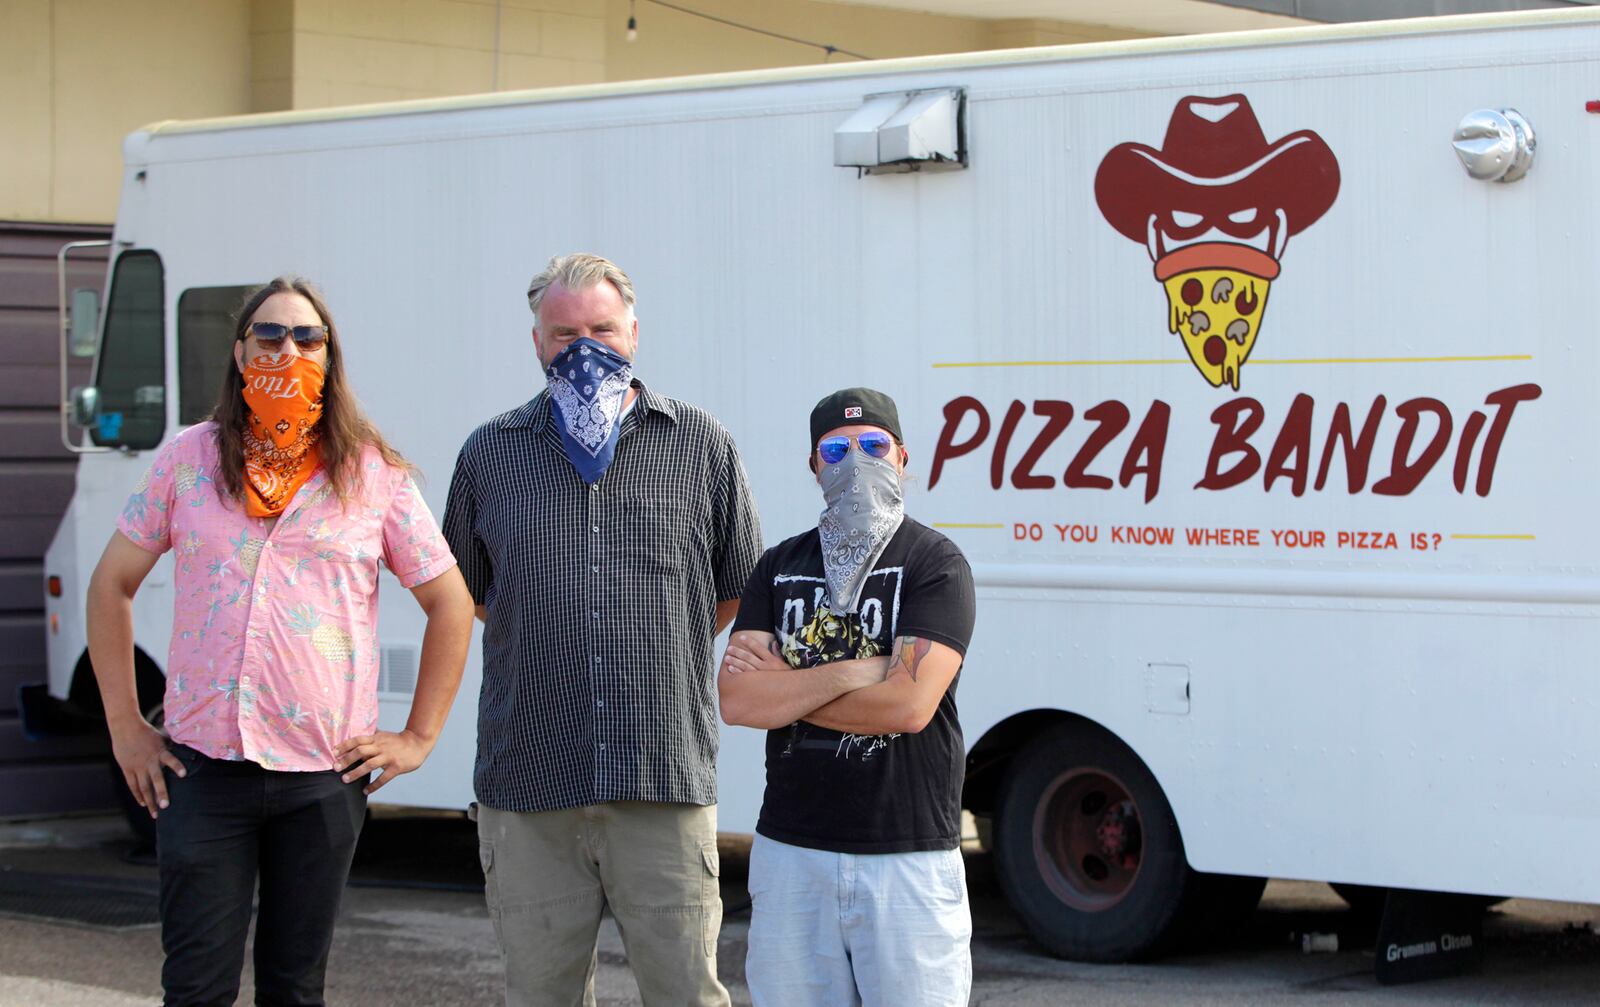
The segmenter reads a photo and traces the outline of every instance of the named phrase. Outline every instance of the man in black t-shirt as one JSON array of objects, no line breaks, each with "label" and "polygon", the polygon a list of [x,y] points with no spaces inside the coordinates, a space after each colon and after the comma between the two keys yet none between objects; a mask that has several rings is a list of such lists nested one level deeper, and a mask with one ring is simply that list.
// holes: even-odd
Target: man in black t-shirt
[{"label": "man in black t-shirt", "polygon": [[811,464],[827,502],[817,527],[766,551],[747,584],[718,681],[723,718],[730,724],[766,728],[767,785],[749,868],[753,906],[745,973],[754,1004],[831,1007],[840,1004],[966,1004],[970,989],[970,918],[959,846],[959,813],[965,749],[955,706],[956,685],[976,613],[971,571],[958,548],[941,534],[904,516],[901,479],[907,459],[894,402],[880,392],[854,387],[819,401],[811,416]]}]

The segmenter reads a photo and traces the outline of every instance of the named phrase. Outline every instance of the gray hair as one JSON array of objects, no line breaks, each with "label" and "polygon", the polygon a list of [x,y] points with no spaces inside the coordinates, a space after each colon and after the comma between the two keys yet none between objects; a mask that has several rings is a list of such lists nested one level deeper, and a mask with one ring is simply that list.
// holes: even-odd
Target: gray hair
[{"label": "gray hair", "polygon": [[583,291],[604,282],[610,283],[617,290],[630,316],[635,304],[635,293],[630,279],[622,269],[605,258],[587,253],[574,253],[552,258],[544,270],[531,279],[527,292],[529,305],[537,323],[542,300],[551,285],[558,283],[569,291]]}]

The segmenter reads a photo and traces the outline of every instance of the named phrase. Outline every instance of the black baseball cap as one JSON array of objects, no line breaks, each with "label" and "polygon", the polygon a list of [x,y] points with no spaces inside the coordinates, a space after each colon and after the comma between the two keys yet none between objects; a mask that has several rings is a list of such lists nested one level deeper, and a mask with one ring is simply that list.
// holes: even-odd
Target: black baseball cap
[{"label": "black baseball cap", "polygon": [[810,415],[811,450],[815,450],[818,441],[830,430],[847,425],[869,425],[881,427],[891,433],[897,442],[903,442],[896,405],[888,395],[870,388],[856,387],[839,390],[830,394],[817,403]]}]

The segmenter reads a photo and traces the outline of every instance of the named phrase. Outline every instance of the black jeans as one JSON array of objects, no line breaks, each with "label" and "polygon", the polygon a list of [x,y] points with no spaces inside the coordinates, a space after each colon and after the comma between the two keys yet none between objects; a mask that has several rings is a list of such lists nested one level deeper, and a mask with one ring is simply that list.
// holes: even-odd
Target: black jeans
[{"label": "black jeans", "polygon": [[238,995],[254,891],[259,873],[260,893],[254,953],[256,1005],[323,1005],[324,976],[335,922],[365,812],[364,777],[345,785],[337,772],[284,772],[268,770],[254,763],[213,759],[176,743],[171,748],[187,770],[183,779],[168,771],[169,805],[157,818],[162,943],[166,955],[162,975],[166,1007],[206,1007],[233,1004]]}]

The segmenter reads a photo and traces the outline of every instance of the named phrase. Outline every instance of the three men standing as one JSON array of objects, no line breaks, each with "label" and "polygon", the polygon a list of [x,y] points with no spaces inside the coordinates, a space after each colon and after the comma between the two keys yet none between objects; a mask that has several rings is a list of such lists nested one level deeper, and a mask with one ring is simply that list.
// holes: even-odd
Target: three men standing
[{"label": "three men standing", "polygon": [[727,1004],[728,996],[716,977],[716,945],[721,919],[715,813],[717,733],[713,638],[733,617],[761,548],[756,507],[732,437],[708,412],[649,390],[633,373],[638,331],[631,280],[615,264],[594,255],[556,257],[529,285],[534,343],[548,386],[529,402],[480,426],[463,446],[450,488],[443,529],[485,623],[475,785],[480,846],[489,903],[505,961],[508,1005],[591,1003],[601,907],[611,907],[645,1004]]},{"label": "three men standing", "polygon": [[834,1007],[853,1004],[966,1005],[971,983],[969,910],[959,846],[959,811],[965,752],[953,693],[976,616],[970,567],[952,541],[904,515],[901,481],[907,458],[894,401],[872,389],[850,388],[825,397],[810,414],[810,462],[827,502],[816,527],[765,552],[748,582],[718,682],[726,722],[767,729],[767,785],[750,862],[749,887],[753,902],[745,975],[756,1007]]}]

